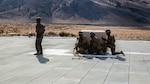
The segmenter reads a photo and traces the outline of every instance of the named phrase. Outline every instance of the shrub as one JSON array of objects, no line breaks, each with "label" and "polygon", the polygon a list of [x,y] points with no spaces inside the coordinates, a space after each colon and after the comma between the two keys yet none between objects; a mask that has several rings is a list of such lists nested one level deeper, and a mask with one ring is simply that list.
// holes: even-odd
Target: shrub
[{"label": "shrub", "polygon": [[46,35],[49,36],[57,36],[57,34],[53,32],[50,32]]},{"label": "shrub", "polygon": [[59,35],[59,36],[64,37],[75,37],[76,35],[64,32],[60,32]]},{"label": "shrub", "polygon": [[4,33],[4,30],[0,30],[0,34]]}]

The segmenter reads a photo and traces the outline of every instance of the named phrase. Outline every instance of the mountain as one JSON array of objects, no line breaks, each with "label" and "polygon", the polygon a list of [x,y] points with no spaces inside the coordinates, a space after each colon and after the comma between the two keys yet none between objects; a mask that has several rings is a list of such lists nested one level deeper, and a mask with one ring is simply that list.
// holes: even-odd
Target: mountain
[{"label": "mountain", "polygon": [[19,21],[34,22],[36,17],[41,17],[43,22],[52,23],[64,23],[83,24],[95,24],[114,25],[131,25],[146,24],[150,24],[150,0],[0,0],[0,20]]}]

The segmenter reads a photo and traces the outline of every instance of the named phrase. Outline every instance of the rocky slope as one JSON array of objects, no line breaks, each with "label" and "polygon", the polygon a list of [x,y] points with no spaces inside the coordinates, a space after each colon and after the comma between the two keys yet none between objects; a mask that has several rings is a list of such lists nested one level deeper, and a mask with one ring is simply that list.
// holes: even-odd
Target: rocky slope
[{"label": "rocky slope", "polygon": [[114,25],[129,25],[146,24],[150,24],[150,0],[0,0],[0,20],[19,21],[23,21],[32,22],[34,21],[36,17],[41,17],[43,21],[43,22],[52,23],[64,23],[83,24],[95,24]]}]

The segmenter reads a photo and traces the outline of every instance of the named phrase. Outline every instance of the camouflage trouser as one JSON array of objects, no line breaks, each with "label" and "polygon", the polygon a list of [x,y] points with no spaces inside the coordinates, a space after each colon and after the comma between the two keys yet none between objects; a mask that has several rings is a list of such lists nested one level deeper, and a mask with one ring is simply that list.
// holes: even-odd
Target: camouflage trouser
[{"label": "camouflage trouser", "polygon": [[89,50],[89,54],[95,54],[100,55],[104,55],[105,53],[102,49],[96,48],[90,48]]},{"label": "camouflage trouser", "polygon": [[43,35],[37,35],[36,37],[36,41],[35,45],[37,53],[38,53],[42,54],[43,52],[41,42],[42,44]]},{"label": "camouflage trouser", "polygon": [[107,44],[107,48],[108,46],[111,50],[112,55],[120,54],[120,52],[116,52],[115,49],[115,45],[113,45]]},{"label": "camouflage trouser", "polygon": [[99,49],[98,49],[95,47],[89,47],[89,54],[98,54],[99,53]]},{"label": "camouflage trouser", "polygon": [[88,49],[80,47],[78,50],[79,53],[84,54],[88,54]]}]

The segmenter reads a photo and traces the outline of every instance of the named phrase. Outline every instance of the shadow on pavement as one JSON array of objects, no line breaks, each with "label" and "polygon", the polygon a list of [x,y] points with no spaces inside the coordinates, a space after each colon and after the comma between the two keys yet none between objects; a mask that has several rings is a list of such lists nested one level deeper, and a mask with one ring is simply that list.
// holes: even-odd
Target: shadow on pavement
[{"label": "shadow on pavement", "polygon": [[107,57],[108,58],[105,57],[101,58],[103,57],[95,57],[100,60],[105,60],[109,58]]},{"label": "shadow on pavement", "polygon": [[91,57],[82,56],[87,59],[92,59],[95,58],[91,56]]},{"label": "shadow on pavement", "polygon": [[113,59],[117,59],[121,61],[126,61],[126,59],[120,56],[115,57],[117,58],[107,57],[96,57],[96,58],[101,60],[105,60],[109,58]]},{"label": "shadow on pavement", "polygon": [[117,59],[121,61],[126,61],[126,59],[120,56],[117,56],[116,60]]},{"label": "shadow on pavement", "polygon": [[42,55],[38,55],[36,56],[39,62],[44,64],[50,61],[49,60],[49,59],[46,58]]}]

